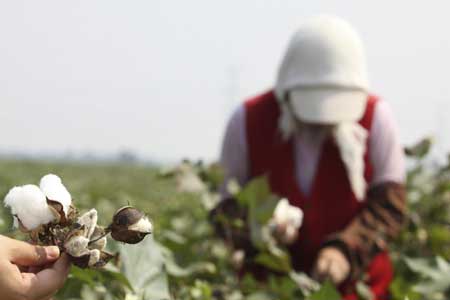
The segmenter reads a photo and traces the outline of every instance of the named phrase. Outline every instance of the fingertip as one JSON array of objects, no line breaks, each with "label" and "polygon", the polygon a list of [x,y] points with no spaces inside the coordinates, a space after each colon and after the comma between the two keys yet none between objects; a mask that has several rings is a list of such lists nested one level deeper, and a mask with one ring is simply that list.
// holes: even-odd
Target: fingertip
[{"label": "fingertip", "polygon": [[55,260],[59,258],[60,256],[60,252],[59,247],[55,246],[48,246],[46,247],[45,248],[46,254],[48,259],[51,260]]}]

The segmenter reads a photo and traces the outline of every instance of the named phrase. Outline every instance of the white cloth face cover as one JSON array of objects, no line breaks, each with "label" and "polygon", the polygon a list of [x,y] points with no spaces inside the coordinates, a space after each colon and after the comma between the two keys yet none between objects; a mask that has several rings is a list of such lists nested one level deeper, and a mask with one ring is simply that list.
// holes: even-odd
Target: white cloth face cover
[{"label": "white cloth face cover", "polygon": [[[367,186],[364,176],[364,155],[366,150],[368,133],[362,126],[355,122],[345,122],[334,125],[333,128],[332,133],[340,153],[341,158],[345,166],[353,193],[359,201],[364,200]],[[289,105],[285,102],[280,102],[281,114],[279,118],[279,126],[282,136],[285,141],[289,140],[298,130],[308,130],[308,127],[299,129],[295,117],[291,111]]]},{"label": "white cloth face cover", "polygon": [[366,151],[367,139],[368,135],[367,130],[357,123],[340,123],[333,130],[333,134],[336,142],[339,149],[341,158],[344,163],[353,193],[359,201],[363,201],[365,197],[367,185],[364,175],[365,164],[364,161],[364,155]]},{"label": "white cloth face cover", "polygon": [[287,101],[279,101],[280,111],[280,116],[278,122],[278,127],[281,133],[283,140],[286,141],[290,139],[298,129],[296,125],[296,120],[290,108],[288,103],[285,102]]}]

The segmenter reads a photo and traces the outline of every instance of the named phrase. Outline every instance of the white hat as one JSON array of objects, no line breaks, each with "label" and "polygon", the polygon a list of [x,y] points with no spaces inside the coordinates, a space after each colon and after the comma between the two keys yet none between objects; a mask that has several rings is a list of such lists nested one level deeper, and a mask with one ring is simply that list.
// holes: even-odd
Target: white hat
[{"label": "white hat", "polygon": [[337,123],[347,121],[355,121],[361,118],[364,112],[368,90],[368,82],[364,50],[361,40],[353,28],[345,21],[339,18],[331,16],[320,16],[311,19],[303,24],[293,37],[280,67],[275,90],[278,100],[284,102],[289,98],[290,105],[294,113],[298,118],[307,122],[324,123]]}]

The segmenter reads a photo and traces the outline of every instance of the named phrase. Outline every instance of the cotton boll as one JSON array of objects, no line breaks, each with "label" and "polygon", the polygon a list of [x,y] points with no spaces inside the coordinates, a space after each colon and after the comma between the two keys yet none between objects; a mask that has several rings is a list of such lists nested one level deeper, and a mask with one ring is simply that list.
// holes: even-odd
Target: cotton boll
[{"label": "cotton boll", "polygon": [[204,192],[208,189],[205,184],[199,177],[195,172],[195,171],[191,165],[186,163],[182,163],[177,169],[176,176],[176,183],[178,191],[182,192],[193,193],[200,193]]},{"label": "cotton boll", "polygon": [[[11,207],[11,213],[17,217],[26,229],[31,230],[35,229],[40,225],[49,223],[55,219],[55,216],[49,208],[46,201],[46,197],[42,191],[35,185],[26,185],[24,186],[12,188],[6,196],[4,200],[5,206]],[[18,226],[19,222],[15,220],[14,225]]]},{"label": "cotton boll", "polygon": [[239,250],[234,251],[231,257],[231,262],[234,268],[240,270],[242,267],[244,263],[245,259],[245,251],[241,249],[237,249]]},{"label": "cotton boll", "polygon": [[185,173],[187,174],[182,174],[178,175],[176,179],[177,183],[178,190],[181,192],[194,193],[200,193],[205,191],[206,187],[203,182],[199,179],[197,175],[189,173]]},{"label": "cotton boll", "polygon": [[297,238],[298,236],[298,228],[294,227],[295,226],[288,225],[285,229],[284,235],[282,238],[284,243],[288,245],[292,244]]},{"label": "cotton boll", "polygon": [[272,218],[269,224],[277,240],[284,244],[288,245],[293,243],[297,239],[298,235],[298,230],[301,226],[303,219],[303,213],[301,209],[297,207],[290,205],[287,199],[280,199],[276,207]]},{"label": "cotton boll", "polygon": [[278,203],[275,209],[273,218],[274,218],[275,223],[280,224],[287,226],[291,226],[297,229],[301,226],[303,219],[303,213],[301,209],[297,207],[290,205],[288,199],[282,198]]},{"label": "cotton boll", "polygon": [[117,241],[123,242],[131,244],[135,244],[141,241],[148,235],[152,233],[153,227],[151,223],[145,215],[144,213],[130,206],[127,206],[120,209],[114,214],[113,218],[112,223],[109,227],[111,231],[111,237]]},{"label": "cotton boll", "polygon": [[15,216],[13,216],[13,228],[19,228],[20,225],[19,222],[18,218]]},{"label": "cotton boll", "polygon": [[72,199],[70,194],[66,188],[62,183],[61,178],[53,174],[49,174],[41,178],[40,184],[40,188],[47,198],[50,200],[56,201],[62,204],[64,213],[67,217],[70,206],[72,202]]},{"label": "cotton boll", "polygon": [[79,235],[74,235],[65,242],[64,247],[67,253],[72,256],[75,257],[80,257],[89,254],[89,250],[87,248],[89,243],[89,239],[83,236]]},{"label": "cotton boll", "polygon": [[205,208],[209,211],[216,207],[219,202],[221,201],[221,197],[219,193],[202,193],[200,197],[201,197],[201,201],[204,207]]}]

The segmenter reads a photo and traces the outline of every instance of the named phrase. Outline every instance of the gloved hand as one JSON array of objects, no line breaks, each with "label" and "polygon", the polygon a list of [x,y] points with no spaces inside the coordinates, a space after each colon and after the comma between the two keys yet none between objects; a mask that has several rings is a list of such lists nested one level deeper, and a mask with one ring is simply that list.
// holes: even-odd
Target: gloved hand
[{"label": "gloved hand", "polygon": [[328,279],[332,281],[335,285],[339,285],[341,283],[346,280],[350,273],[351,268],[349,262],[346,257],[338,248],[334,247],[324,247],[319,253],[313,272],[313,278],[319,281],[323,281]]}]

